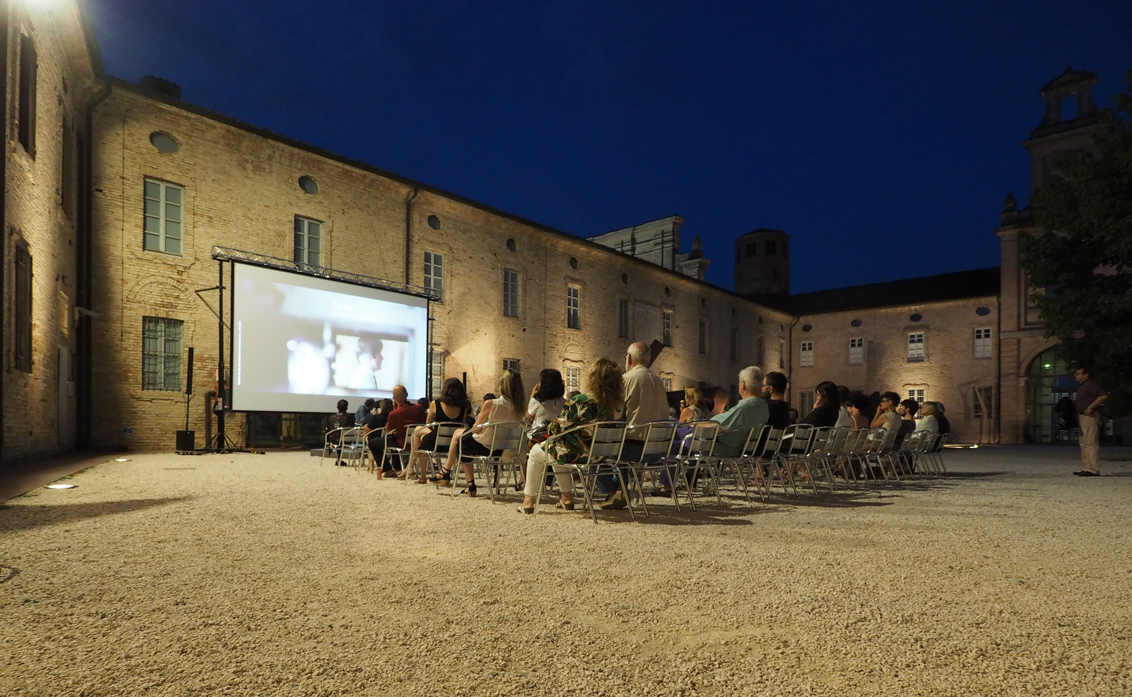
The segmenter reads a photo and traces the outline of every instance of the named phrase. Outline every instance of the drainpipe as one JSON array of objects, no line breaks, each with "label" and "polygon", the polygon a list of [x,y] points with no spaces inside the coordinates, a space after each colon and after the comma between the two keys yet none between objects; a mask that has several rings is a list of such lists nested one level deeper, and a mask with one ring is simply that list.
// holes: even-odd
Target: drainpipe
[{"label": "drainpipe", "polygon": [[[93,193],[94,111],[113,93],[110,85],[102,85],[100,93],[91,101],[85,111],[85,133],[79,189],[82,200],[76,234],[78,306],[93,310],[95,303],[93,293]],[[93,410],[92,367],[92,315],[79,313],[76,342],[77,416],[76,431],[76,446],[78,450],[89,450],[93,446],[92,423]]]},{"label": "drainpipe", "polygon": [[[5,328],[5,303],[3,299],[6,283],[5,279],[7,235],[6,212],[6,167],[8,152],[5,146],[3,157],[0,157],[0,328]],[[4,38],[4,45],[0,55],[0,75],[5,76],[4,92],[5,90],[4,108],[0,115],[5,126],[8,122],[7,67],[9,29],[8,24],[9,6],[7,0],[0,0],[0,33]],[[4,461],[5,444],[4,397],[5,372],[0,365],[0,467]],[[4,339],[0,339],[0,363],[7,356]]]},{"label": "drainpipe", "polygon": [[786,368],[788,377],[788,386],[787,403],[790,404],[792,400],[793,378],[792,361],[793,337],[793,327],[800,321],[800,317],[795,317],[788,327],[788,333],[786,351]]},{"label": "drainpipe", "polygon": [[404,282],[407,286],[411,284],[411,265],[412,261],[411,246],[412,216],[412,204],[419,192],[419,188],[414,187],[411,193],[406,200],[405,239],[405,270],[404,274],[405,278]]},{"label": "drainpipe", "polygon": [[993,400],[995,411],[995,417],[992,424],[993,434],[993,443],[1001,444],[1002,418],[1002,401],[1001,358],[1001,290],[996,298],[996,306],[997,330],[994,341],[997,342],[997,346],[993,346],[995,361],[995,388]]}]

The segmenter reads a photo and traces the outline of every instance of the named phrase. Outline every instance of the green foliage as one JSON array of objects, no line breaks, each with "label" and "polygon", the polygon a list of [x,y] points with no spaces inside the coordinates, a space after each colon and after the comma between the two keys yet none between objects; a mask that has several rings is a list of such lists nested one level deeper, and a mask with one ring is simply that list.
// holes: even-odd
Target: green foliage
[{"label": "green foliage", "polygon": [[1095,137],[1096,152],[1072,152],[1052,160],[1053,172],[1033,194],[1032,208],[1039,230],[1020,236],[1021,262],[1031,287],[1048,289],[1045,294],[1033,296],[1044,320],[1046,337],[1055,337],[1062,343],[1058,350],[1073,365],[1086,365],[1112,393],[1110,414],[1132,412],[1132,69],[1125,74],[1128,92],[1114,96],[1115,108],[1100,110],[1097,119],[1104,129]]}]

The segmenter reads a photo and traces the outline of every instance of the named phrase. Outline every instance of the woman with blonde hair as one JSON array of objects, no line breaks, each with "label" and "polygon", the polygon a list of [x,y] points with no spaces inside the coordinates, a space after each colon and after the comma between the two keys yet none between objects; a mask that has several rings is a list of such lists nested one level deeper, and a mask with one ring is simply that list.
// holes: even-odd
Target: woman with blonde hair
[{"label": "woman with blonde hair", "polygon": [[679,423],[688,423],[694,421],[699,421],[707,419],[710,415],[702,407],[703,397],[699,389],[694,386],[687,386],[684,390],[685,397],[682,410],[679,417]]},{"label": "woman with blonde hair", "polygon": [[[520,373],[504,370],[499,382],[499,390],[501,396],[485,401],[473,426],[469,429],[459,429],[454,433],[452,445],[449,449],[445,466],[439,474],[428,479],[434,483],[448,485],[459,453],[478,456],[491,455],[489,448],[494,438],[494,429],[490,424],[521,421],[525,414],[523,407],[517,406],[526,395]],[[462,463],[467,483],[466,488],[461,492],[471,497],[476,497],[477,489],[474,479],[474,470],[471,463]]]},{"label": "woman with blonde hair", "polygon": [[557,507],[573,511],[574,482],[569,468],[558,466],[583,461],[587,455],[593,434],[582,428],[560,438],[554,437],[577,426],[589,423],[612,420],[619,417],[624,403],[622,368],[608,359],[600,358],[590,368],[587,375],[586,392],[571,398],[565,405],[559,416],[548,424],[548,435],[554,440],[533,445],[528,457],[524,502],[520,511],[529,514],[534,513],[534,502],[543,483],[548,464],[552,465],[563,496]]},{"label": "woman with blonde hair", "polygon": [[920,409],[921,418],[916,425],[914,432],[921,431],[926,431],[930,433],[937,433],[939,429],[938,421],[936,417],[937,409],[935,402],[925,402]]}]

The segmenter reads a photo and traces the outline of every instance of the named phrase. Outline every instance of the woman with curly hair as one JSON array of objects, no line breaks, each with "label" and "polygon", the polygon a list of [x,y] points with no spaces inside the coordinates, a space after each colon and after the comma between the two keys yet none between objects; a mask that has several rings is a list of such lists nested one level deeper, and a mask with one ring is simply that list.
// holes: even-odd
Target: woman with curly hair
[{"label": "woman with curly hair", "polygon": [[[592,365],[587,375],[586,391],[569,400],[557,418],[548,424],[548,435],[552,438],[577,426],[593,422],[613,420],[619,417],[624,404],[622,368],[608,359],[601,358]],[[587,455],[592,438],[591,433],[582,428],[568,435],[553,440],[549,447],[544,442],[533,446],[528,457],[524,503],[520,511],[529,514],[534,512],[535,499],[544,480],[548,463],[553,467],[563,496],[557,507],[573,511],[573,478],[568,467],[558,466],[583,461]]]},{"label": "woman with curly hair", "polygon": [[[504,369],[499,384],[501,396],[485,401],[473,426],[467,429],[459,429],[455,432],[444,469],[437,475],[428,480],[433,482],[447,485],[450,481],[459,451],[471,456],[491,455],[490,447],[494,438],[494,428],[489,425],[484,429],[485,424],[520,421],[525,413],[517,405],[525,394],[521,374]],[[477,487],[474,481],[474,469],[471,462],[463,463],[467,486],[462,492],[471,497],[476,497]]]}]

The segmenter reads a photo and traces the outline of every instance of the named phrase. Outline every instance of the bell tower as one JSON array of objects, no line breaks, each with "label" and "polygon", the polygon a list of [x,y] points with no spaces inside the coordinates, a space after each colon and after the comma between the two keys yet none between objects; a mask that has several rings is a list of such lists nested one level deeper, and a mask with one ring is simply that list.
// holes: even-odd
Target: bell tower
[{"label": "bell tower", "polygon": [[1023,144],[1031,154],[1031,186],[1037,188],[1050,173],[1050,159],[1064,153],[1077,150],[1087,150],[1093,148],[1093,136],[1099,128],[1096,123],[1097,109],[1093,101],[1092,90],[1097,80],[1096,74],[1067,67],[1064,72],[1041,88],[1040,94],[1045,102],[1045,111],[1041,123],[1031,131],[1030,136]]},{"label": "bell tower", "polygon": [[741,236],[736,240],[735,279],[735,292],[740,295],[748,296],[763,295],[788,295],[790,291],[789,242],[789,235],[783,231],[760,228]]}]

